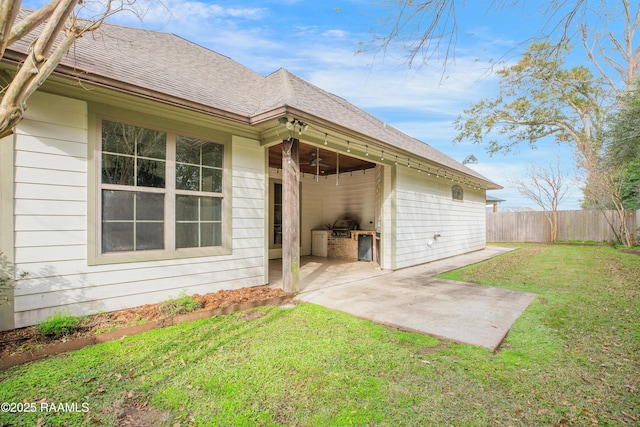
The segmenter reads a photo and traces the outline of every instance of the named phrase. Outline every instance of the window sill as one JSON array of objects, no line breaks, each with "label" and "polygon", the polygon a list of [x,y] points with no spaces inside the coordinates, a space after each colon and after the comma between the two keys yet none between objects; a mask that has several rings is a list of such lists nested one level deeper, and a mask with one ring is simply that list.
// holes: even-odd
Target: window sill
[{"label": "window sill", "polygon": [[119,252],[97,255],[89,258],[89,265],[104,265],[140,262],[165,261],[193,258],[211,257],[229,255],[233,254],[231,248],[216,247],[210,248],[180,249],[172,252],[162,251],[126,252]]}]

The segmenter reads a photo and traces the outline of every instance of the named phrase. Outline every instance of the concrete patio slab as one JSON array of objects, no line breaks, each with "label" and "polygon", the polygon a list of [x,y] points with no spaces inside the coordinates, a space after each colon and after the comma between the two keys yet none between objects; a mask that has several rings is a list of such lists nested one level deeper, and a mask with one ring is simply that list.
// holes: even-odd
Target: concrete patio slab
[{"label": "concrete patio slab", "polygon": [[380,323],[445,339],[456,342],[481,346],[493,351],[497,350],[513,323],[535,298],[534,294],[461,282],[436,279],[433,275],[485,260],[510,251],[514,248],[490,247],[484,250],[410,268],[399,270],[392,273],[303,292],[297,296],[298,300],[320,305]]}]

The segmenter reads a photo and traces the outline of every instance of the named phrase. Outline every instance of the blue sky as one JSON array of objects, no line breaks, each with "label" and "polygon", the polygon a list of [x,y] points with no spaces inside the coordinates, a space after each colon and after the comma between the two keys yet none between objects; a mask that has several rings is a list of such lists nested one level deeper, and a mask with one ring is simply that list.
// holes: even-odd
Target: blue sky
[{"label": "blue sky", "polygon": [[[535,204],[517,192],[510,181],[522,176],[529,162],[548,166],[556,153],[560,155],[565,173],[574,174],[571,150],[551,142],[540,143],[537,150],[531,150],[524,145],[514,153],[489,156],[484,147],[467,143],[453,143],[456,133],[452,123],[463,110],[483,98],[497,95],[497,80],[488,71],[488,63],[503,58],[507,63],[515,61],[517,55],[502,56],[536,33],[543,22],[530,12],[527,17],[521,9],[486,12],[486,6],[467,6],[458,18],[459,35],[455,48],[455,63],[448,66],[444,75],[441,62],[435,60],[426,66],[409,68],[398,50],[391,49],[386,54],[356,53],[360,47],[359,43],[371,39],[371,32],[381,28],[378,18],[389,11],[371,6],[371,0],[204,1],[166,0],[161,3],[138,0],[138,5],[146,10],[142,19],[127,13],[120,13],[110,20],[114,23],[172,33],[227,56],[264,75],[285,68],[316,85],[341,97],[408,134],[429,144],[460,162],[470,153],[479,159],[479,163],[470,167],[506,188],[488,193],[506,200],[503,207],[530,207],[540,210]],[[560,209],[579,209],[581,192],[576,184]],[[486,4],[491,2],[466,2]]]}]

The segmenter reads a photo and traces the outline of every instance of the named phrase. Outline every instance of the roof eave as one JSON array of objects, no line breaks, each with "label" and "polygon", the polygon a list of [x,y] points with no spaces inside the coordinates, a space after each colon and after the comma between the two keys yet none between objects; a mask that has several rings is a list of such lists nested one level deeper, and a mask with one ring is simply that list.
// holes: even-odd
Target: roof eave
[{"label": "roof eave", "polygon": [[[237,123],[247,125],[251,125],[251,121],[249,117],[191,101],[139,86],[129,84],[103,76],[86,72],[81,73],[71,67],[63,65],[59,65],[53,73],[53,75],[67,79],[89,84],[99,87],[119,92],[124,94],[137,96],[149,100],[186,109],[192,111],[231,121]],[[17,66],[24,62],[25,56],[18,52],[7,50],[1,61]]]},{"label": "roof eave", "polygon": [[[315,125],[328,131],[345,135],[347,139],[367,141],[372,146],[377,146],[386,150],[389,148],[392,150],[401,152],[411,156],[416,156],[416,153],[410,153],[403,149],[392,144],[358,132],[346,127],[308,113],[302,110],[286,105],[282,105],[278,107],[252,116],[251,121],[251,125],[259,125],[288,115],[304,122],[311,122]],[[504,189],[500,185],[488,179],[479,177],[475,175],[468,173],[463,170],[457,169],[457,172],[461,173],[469,177],[482,182],[486,185],[488,190],[495,190]],[[451,169],[451,167],[431,159],[419,156],[425,160],[431,162],[444,168]]]}]

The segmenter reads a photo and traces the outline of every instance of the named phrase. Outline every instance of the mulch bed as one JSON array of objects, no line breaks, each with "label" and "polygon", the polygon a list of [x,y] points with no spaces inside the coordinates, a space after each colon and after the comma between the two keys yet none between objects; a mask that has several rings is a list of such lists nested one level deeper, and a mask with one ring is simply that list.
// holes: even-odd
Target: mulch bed
[{"label": "mulch bed", "polygon": [[279,289],[262,286],[235,290],[224,290],[204,295],[193,295],[192,298],[200,302],[201,308],[194,312],[179,316],[167,317],[162,315],[160,308],[161,304],[149,304],[128,309],[88,316],[83,318],[77,331],[61,338],[44,336],[36,326],[29,327],[0,332],[0,369],[5,369],[9,367],[63,351],[78,349],[97,342],[103,342],[152,329],[168,326],[186,321],[215,316],[262,305],[277,305],[289,300],[293,297]]}]

